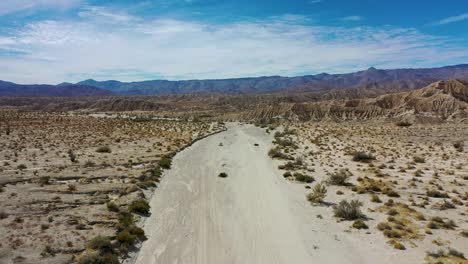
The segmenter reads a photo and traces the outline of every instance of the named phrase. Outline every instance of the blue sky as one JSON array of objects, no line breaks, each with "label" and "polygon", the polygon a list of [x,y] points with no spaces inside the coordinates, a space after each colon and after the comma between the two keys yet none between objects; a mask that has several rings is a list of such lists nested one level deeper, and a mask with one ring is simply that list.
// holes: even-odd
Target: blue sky
[{"label": "blue sky", "polygon": [[210,0],[118,0],[114,1],[94,0],[0,0],[0,79],[23,83],[58,83],[64,81],[75,82],[89,78],[100,80],[115,79],[125,81],[132,81],[152,79],[196,79],[275,75],[291,76],[321,73],[341,73],[362,70],[372,66],[381,68],[434,67],[468,62],[468,0],[393,1],[373,0],[350,1],[340,0],[234,0],[230,1]]}]

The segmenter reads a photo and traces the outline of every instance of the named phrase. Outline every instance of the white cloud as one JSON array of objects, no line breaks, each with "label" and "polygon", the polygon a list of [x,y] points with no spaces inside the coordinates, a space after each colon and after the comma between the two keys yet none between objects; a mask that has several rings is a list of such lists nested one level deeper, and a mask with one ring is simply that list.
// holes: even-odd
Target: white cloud
[{"label": "white cloud", "polygon": [[312,4],[316,4],[322,2],[323,2],[323,0],[310,0],[309,3]]},{"label": "white cloud", "polygon": [[[306,18],[288,16],[224,24],[211,24],[205,22],[163,18],[147,21],[137,18],[129,19],[113,18],[111,23],[83,15],[79,21],[44,21],[31,23],[9,36],[0,36],[0,79],[24,83],[56,83],[64,81],[79,81],[86,78],[115,79],[126,81],[156,78],[180,79],[195,78],[218,78],[269,75],[295,75],[306,72],[348,72],[366,68],[370,65],[389,68],[423,66],[445,63],[468,58],[468,50],[465,46],[452,44],[448,39],[426,35],[414,29],[361,27],[348,28],[311,25]],[[2,49],[15,49],[22,52],[14,56],[2,56]],[[114,18],[114,13],[103,16]],[[102,13],[101,8],[92,12]]]},{"label": "white cloud", "polygon": [[0,0],[0,16],[3,15],[22,11],[26,11],[38,9],[49,9],[66,10],[71,8],[76,7],[81,3],[81,0]]},{"label": "white cloud", "polygon": [[448,17],[446,18],[432,23],[432,25],[443,25],[447,24],[461,21],[466,20],[468,20],[468,13],[466,13],[456,16]]},{"label": "white cloud", "polygon": [[350,16],[347,16],[342,18],[343,21],[360,21],[364,19],[360,16],[354,15]]}]

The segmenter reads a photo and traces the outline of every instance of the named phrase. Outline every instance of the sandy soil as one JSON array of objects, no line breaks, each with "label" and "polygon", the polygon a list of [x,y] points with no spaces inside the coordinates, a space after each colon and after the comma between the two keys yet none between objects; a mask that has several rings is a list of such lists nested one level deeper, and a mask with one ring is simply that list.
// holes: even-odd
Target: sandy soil
[{"label": "sandy soil", "polygon": [[[173,168],[167,175],[151,201],[152,217],[147,220],[144,228],[149,239],[143,243],[140,253],[132,262],[140,264],[163,263],[307,263],[313,261],[320,263],[387,263],[395,256],[382,239],[362,239],[370,234],[361,233],[353,234],[346,232],[334,221],[316,216],[322,212],[332,211],[325,207],[313,207],[306,201],[304,185],[289,182],[283,178],[277,167],[278,163],[270,159],[267,154],[272,145],[272,137],[262,129],[249,125],[230,125],[228,131],[208,138],[195,144],[176,156]],[[227,172],[228,178],[218,178],[219,172]],[[373,231],[375,237],[380,235]]]}]

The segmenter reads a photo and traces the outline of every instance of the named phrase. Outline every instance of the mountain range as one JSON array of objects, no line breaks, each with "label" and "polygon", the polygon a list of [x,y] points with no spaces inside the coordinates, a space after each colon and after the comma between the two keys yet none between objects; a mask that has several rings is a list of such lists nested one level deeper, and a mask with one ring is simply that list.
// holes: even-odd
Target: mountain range
[{"label": "mountain range", "polygon": [[366,70],[345,74],[330,74],[324,73],[320,74],[295,77],[288,77],[274,76],[230,79],[208,80],[197,80],[175,81],[159,80],[135,82],[121,82],[113,80],[100,82],[91,79],[77,83],[77,85],[87,85],[109,90],[120,95],[180,94],[205,94],[210,93],[233,94],[267,93],[286,92],[306,92],[325,91],[333,89],[358,88],[385,90],[391,89],[392,92],[417,89],[439,80],[456,79],[468,80],[468,64],[463,64],[436,68],[412,69],[401,69],[383,70],[372,67]]},{"label": "mountain range", "polygon": [[60,96],[64,97],[77,96],[107,96],[114,94],[111,91],[92,86],[80,85],[69,84],[59,85],[28,85],[14,84],[16,83],[1,81],[0,79],[0,96],[19,97],[34,97],[41,96],[45,97],[52,96]]},{"label": "mountain range", "polygon": [[375,96],[384,94],[418,89],[426,86],[435,81],[453,79],[468,80],[468,64],[461,64],[436,68],[406,69],[393,69],[385,70],[372,67],[367,70],[344,74],[330,74],[324,73],[313,75],[294,77],[271,76],[229,79],[172,81],[164,80],[154,80],[134,82],[122,82],[114,80],[98,81],[91,79],[79,82],[75,84],[67,83],[62,83],[58,85],[21,85],[0,81],[0,96],[95,96],[118,95],[154,95],[177,94],[249,94],[272,93],[312,93],[326,99]]}]

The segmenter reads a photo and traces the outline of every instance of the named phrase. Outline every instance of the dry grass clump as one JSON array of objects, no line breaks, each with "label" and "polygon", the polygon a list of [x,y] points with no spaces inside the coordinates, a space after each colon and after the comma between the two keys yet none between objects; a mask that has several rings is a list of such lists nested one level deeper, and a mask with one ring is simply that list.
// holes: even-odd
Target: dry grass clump
[{"label": "dry grass clump", "polygon": [[439,217],[432,217],[429,222],[428,221],[427,227],[431,229],[449,229],[447,230],[455,229],[457,226],[454,221],[449,219],[445,220],[443,218]]},{"label": "dry grass clump", "polygon": [[377,208],[378,211],[382,212],[386,212],[387,215],[389,215],[386,222],[382,222],[377,225],[377,229],[383,232],[384,236],[390,239],[389,243],[393,245],[396,249],[404,249],[404,247],[402,248],[401,240],[418,239],[422,237],[418,232],[421,227],[414,222],[418,220],[424,219],[423,215],[419,212],[411,208],[407,205],[402,203],[387,202],[386,204]]},{"label": "dry grass clump", "polygon": [[353,228],[360,229],[368,229],[368,227],[362,219],[359,219],[355,221],[354,222],[352,226]]},{"label": "dry grass clump", "polygon": [[449,198],[449,195],[447,193],[439,191],[440,190],[430,189],[432,190],[427,190],[426,194],[428,197],[441,198]]},{"label": "dry grass clump", "polygon": [[345,169],[340,169],[339,171],[334,173],[330,174],[328,178],[327,183],[331,185],[344,186],[345,186],[349,185],[348,180],[352,175],[352,174],[349,170]]},{"label": "dry grass clump", "polygon": [[326,195],[327,191],[327,190],[324,184],[318,183],[317,183],[312,190],[312,192],[307,195],[307,200],[313,204],[318,204],[323,203],[323,201]]},{"label": "dry grass clump", "polygon": [[438,251],[434,252],[427,252],[426,260],[431,264],[445,263],[452,264],[466,263],[467,262],[465,257],[463,253],[453,248],[450,248],[446,251],[440,248]]}]

